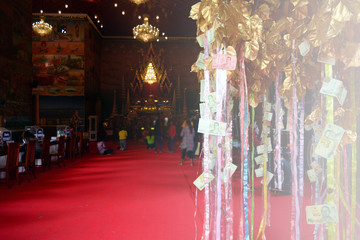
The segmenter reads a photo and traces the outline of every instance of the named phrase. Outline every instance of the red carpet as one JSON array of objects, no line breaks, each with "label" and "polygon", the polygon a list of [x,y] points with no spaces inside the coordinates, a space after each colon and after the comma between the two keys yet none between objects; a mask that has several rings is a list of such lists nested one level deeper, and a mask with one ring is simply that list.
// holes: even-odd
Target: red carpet
[{"label": "red carpet", "polygon": [[[186,161],[184,166],[179,166],[180,150],[173,154],[167,153],[167,145],[162,154],[155,154],[153,150],[147,150],[144,145],[129,141],[127,151],[116,150],[112,156],[101,156],[97,154],[94,148],[82,158],[72,162],[67,161],[67,166],[59,169],[55,165],[52,170],[43,173],[39,171],[38,178],[29,183],[24,180],[21,186],[15,184],[9,191],[5,184],[0,185],[0,239],[101,239],[155,239],[159,240],[176,239],[186,240],[195,238],[195,225],[194,221],[195,203],[195,188],[192,183],[201,172],[200,162],[196,161],[193,168]],[[291,196],[277,196],[271,198],[271,226],[267,228],[266,233],[267,239],[290,239],[290,218]],[[203,200],[202,192],[198,192],[197,231],[197,239],[201,239],[202,227]],[[262,213],[261,192],[256,191],[256,234]],[[302,230],[305,235],[300,239],[311,239],[311,227],[305,226]],[[234,190],[235,208],[240,195]],[[234,188],[240,178],[235,175]],[[111,145],[115,150],[117,145]]]}]

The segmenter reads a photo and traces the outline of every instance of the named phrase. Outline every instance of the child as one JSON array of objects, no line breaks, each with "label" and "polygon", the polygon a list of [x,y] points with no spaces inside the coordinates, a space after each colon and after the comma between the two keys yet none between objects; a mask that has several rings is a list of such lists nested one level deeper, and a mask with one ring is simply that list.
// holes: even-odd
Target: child
[{"label": "child", "polygon": [[155,138],[154,133],[153,131],[149,131],[151,132],[146,136],[147,148],[148,149],[153,149],[155,146]]}]

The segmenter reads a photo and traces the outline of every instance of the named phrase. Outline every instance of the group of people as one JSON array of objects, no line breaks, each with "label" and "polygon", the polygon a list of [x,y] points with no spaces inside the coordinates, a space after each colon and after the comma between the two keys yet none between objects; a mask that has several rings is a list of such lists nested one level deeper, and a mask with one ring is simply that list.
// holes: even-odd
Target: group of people
[{"label": "group of people", "polygon": [[[181,156],[181,160],[180,165],[184,165],[183,164],[187,156],[190,160],[190,164],[193,165],[193,161],[195,157],[195,151],[197,147],[198,141],[198,135],[195,130],[197,127],[197,122],[195,118],[191,119],[189,118],[184,121],[181,129],[180,136],[182,139],[180,146],[182,151]],[[152,130],[144,137],[148,149],[155,149],[155,153],[162,153],[163,147],[163,141],[164,131],[161,125],[160,120],[155,120],[154,130]],[[175,139],[177,131],[174,122],[170,120],[167,130],[168,146],[168,151],[173,154],[175,150]]]},{"label": "group of people", "polygon": [[[176,126],[172,120],[170,120],[167,129],[163,128],[159,118],[154,122],[154,127],[149,131],[144,130],[143,134],[144,142],[146,143],[147,149],[154,149],[156,153],[162,153],[163,149],[164,137],[167,137],[168,141],[168,149],[169,153],[175,153],[175,140],[177,132]],[[198,135],[196,132],[197,127],[197,123],[196,118],[188,118],[183,122],[179,136],[182,138],[180,146],[181,150],[181,161],[178,165],[183,165],[186,157],[190,160],[190,165],[193,166],[193,162],[195,157],[195,152],[198,146]],[[120,145],[119,150],[127,150],[127,144],[126,140],[128,135],[127,134],[127,130],[123,129],[118,132]],[[107,147],[103,139],[100,139],[97,145],[99,153],[103,155],[106,154],[112,154],[113,152],[112,148]]]},{"label": "group of people", "polygon": [[[145,142],[147,146],[147,149],[155,149],[155,153],[162,153],[163,148],[164,134],[164,130],[161,125],[160,120],[156,120],[155,123],[153,130],[149,131],[150,132],[145,132],[144,137]],[[176,131],[176,127],[173,122],[174,121],[170,121],[169,124],[167,138],[168,136],[168,152],[173,153],[175,149],[174,150]]]},{"label": "group of people", "polygon": [[[103,136],[99,136],[99,139],[97,143],[97,147],[99,154],[104,155],[111,155],[114,151],[105,144]],[[127,149],[127,138],[128,134],[125,128],[123,128],[119,131],[118,136],[119,134],[119,140],[120,146],[117,148],[122,151],[123,151]]]}]

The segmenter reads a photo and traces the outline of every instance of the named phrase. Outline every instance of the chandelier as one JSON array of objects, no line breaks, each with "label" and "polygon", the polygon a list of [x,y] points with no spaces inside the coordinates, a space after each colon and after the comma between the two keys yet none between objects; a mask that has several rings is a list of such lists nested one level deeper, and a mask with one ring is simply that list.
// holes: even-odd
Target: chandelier
[{"label": "chandelier", "polygon": [[148,1],[149,0],[129,0],[132,2],[138,5],[142,4]]},{"label": "chandelier", "polygon": [[32,24],[33,31],[34,31],[40,35],[42,37],[52,32],[52,26],[44,21],[44,15],[40,16],[40,21]]},{"label": "chandelier", "polygon": [[150,84],[151,84],[157,81],[157,80],[154,68],[152,63],[150,62],[147,67],[146,72],[145,78],[144,81]]},{"label": "chandelier", "polygon": [[147,16],[144,16],[144,23],[133,28],[133,31],[134,39],[138,39],[140,41],[146,42],[156,40],[159,36],[159,29],[151,25],[149,25],[149,20]]}]

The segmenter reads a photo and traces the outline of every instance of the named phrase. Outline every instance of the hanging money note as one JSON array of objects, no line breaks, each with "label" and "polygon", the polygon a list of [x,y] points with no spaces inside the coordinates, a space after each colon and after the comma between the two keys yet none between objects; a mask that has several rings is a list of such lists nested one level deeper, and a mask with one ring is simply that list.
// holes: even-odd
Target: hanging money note
[{"label": "hanging money note", "polygon": [[[273,173],[272,173],[268,171],[267,170],[266,177],[266,185],[268,186],[273,177]],[[263,184],[264,180],[265,179],[261,180],[261,184]]]},{"label": "hanging money note", "polygon": [[200,118],[199,121],[198,132],[201,133],[210,134],[212,135],[225,136],[226,128],[226,123],[202,118]]},{"label": "hanging money note", "polygon": [[344,86],[342,81],[335,79],[331,78],[329,82],[323,82],[322,86],[320,90],[320,93],[331,96],[336,97],[341,105],[343,105],[345,99],[347,94],[347,91]]},{"label": "hanging money note", "polygon": [[200,80],[200,102],[204,102],[205,100],[205,80]]},{"label": "hanging money note", "polygon": [[315,150],[315,154],[325,158],[330,159],[334,157],[335,153],[340,142],[344,134],[344,129],[341,127],[334,124],[327,124],[319,141],[318,145],[317,145]]},{"label": "hanging money note", "polygon": [[[206,173],[202,173],[193,183],[201,192],[203,190],[206,184],[205,181],[205,179],[204,174]],[[213,174],[209,172],[208,175],[208,183],[210,183],[214,178]]]},{"label": "hanging money note", "polygon": [[310,224],[320,224],[334,222],[338,222],[338,217],[337,206],[334,204],[323,204],[325,205],[320,205],[306,206],[306,215],[307,223]]},{"label": "hanging money note", "polygon": [[317,177],[316,171],[315,173],[314,169],[309,169],[307,172],[308,177],[310,182],[312,183],[317,182],[318,178]]},{"label": "hanging money note", "polygon": [[230,179],[235,172],[237,168],[238,167],[234,164],[230,162],[231,163],[226,164],[226,165],[223,171],[222,172],[222,181],[226,180],[225,179],[225,175],[227,172],[228,169],[230,172],[230,177],[229,175]]},{"label": "hanging money note", "polygon": [[214,69],[218,69],[231,70],[235,70],[236,66],[237,57],[223,54],[216,54],[213,56],[212,67]]},{"label": "hanging money note", "polygon": [[215,111],[216,113],[216,92],[213,92],[209,93],[206,97],[206,101],[210,110],[210,112],[214,113]]}]

